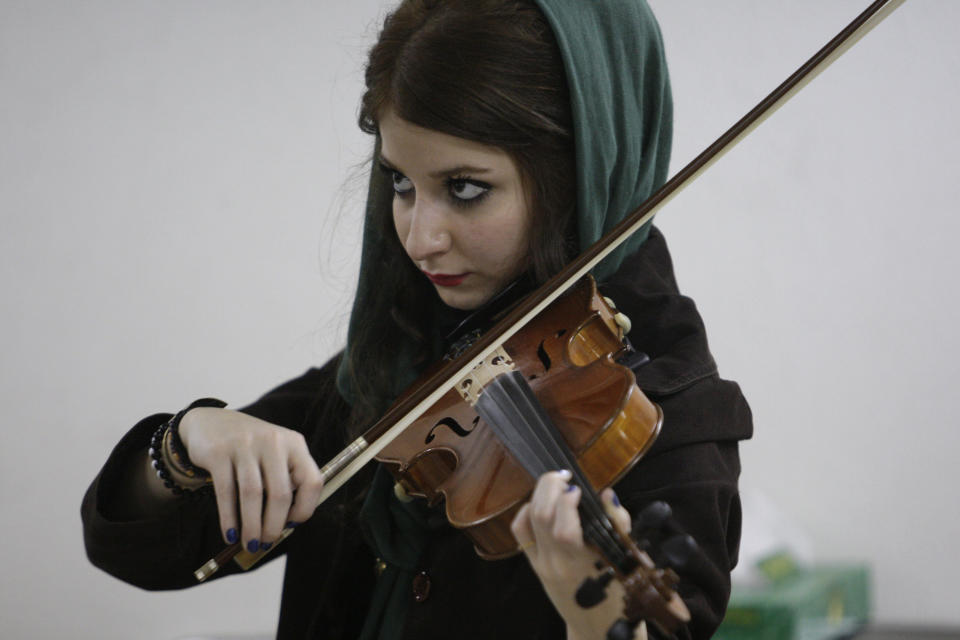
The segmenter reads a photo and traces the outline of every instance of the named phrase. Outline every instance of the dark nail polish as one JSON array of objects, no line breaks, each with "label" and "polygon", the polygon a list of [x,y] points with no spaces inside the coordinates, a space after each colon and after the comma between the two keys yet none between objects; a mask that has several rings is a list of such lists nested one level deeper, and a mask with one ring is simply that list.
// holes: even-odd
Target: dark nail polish
[{"label": "dark nail polish", "polygon": [[612,497],[612,502],[614,506],[618,507],[622,506],[619,499],[615,492],[613,492]]},{"label": "dark nail polish", "polygon": [[248,542],[247,546],[247,550],[251,553],[256,553],[260,547],[258,539],[253,539]]},{"label": "dark nail polish", "polygon": [[286,523],[286,528],[295,528],[301,524],[301,523],[294,521],[290,521]]},{"label": "dark nail polish", "polygon": [[269,550],[272,546],[272,543],[266,542],[261,542],[259,547],[261,551],[265,551]]},{"label": "dark nail polish", "polygon": [[237,542],[239,538],[237,530],[234,528],[229,528],[226,533],[226,538],[228,543],[232,544]]},{"label": "dark nail polish", "polygon": [[566,492],[570,492],[574,491],[577,487],[577,486],[573,484],[569,484],[566,488],[565,490]]}]

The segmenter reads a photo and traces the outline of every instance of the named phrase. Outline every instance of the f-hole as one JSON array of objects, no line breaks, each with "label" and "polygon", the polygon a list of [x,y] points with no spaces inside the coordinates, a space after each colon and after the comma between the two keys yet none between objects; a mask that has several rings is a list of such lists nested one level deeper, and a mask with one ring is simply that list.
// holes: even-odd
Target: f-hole
[{"label": "f-hole", "polygon": [[538,357],[542,364],[545,372],[549,371],[550,367],[552,366],[552,362],[544,347],[545,341],[541,341],[537,349],[537,353]]},{"label": "f-hole", "polygon": [[[552,361],[547,352],[544,346],[546,341],[544,339],[538,346],[537,353],[538,357],[542,364],[546,373],[552,367]],[[562,329],[556,332],[555,337],[557,339],[561,338],[566,333],[566,329]]]},{"label": "f-hole", "polygon": [[480,419],[479,415],[474,418],[469,429],[464,429],[453,417],[447,417],[439,420],[429,432],[425,439],[425,444],[432,442],[436,437],[434,432],[441,427],[447,427],[459,437],[466,437],[475,429]]}]

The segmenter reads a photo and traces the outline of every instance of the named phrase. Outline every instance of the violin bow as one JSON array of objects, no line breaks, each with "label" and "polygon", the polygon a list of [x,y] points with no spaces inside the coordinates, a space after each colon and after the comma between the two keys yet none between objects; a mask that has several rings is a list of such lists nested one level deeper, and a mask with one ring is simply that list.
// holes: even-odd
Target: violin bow
[{"label": "violin bow", "polygon": [[[564,293],[570,287],[649,221],[686,186],[691,183],[846,51],[902,4],[906,0],[876,0],[752,109],[671,178],[642,204],[593,245],[535,291],[531,293],[458,357],[441,368],[418,388],[392,407],[372,426],[320,469],[324,485],[319,500],[318,507],[472,370],[477,363],[482,361]],[[249,552],[238,542],[229,546],[194,572],[197,581],[204,581],[232,559],[244,570],[250,569],[268,551]],[[284,528],[276,542],[280,542],[292,533],[293,528]]]}]

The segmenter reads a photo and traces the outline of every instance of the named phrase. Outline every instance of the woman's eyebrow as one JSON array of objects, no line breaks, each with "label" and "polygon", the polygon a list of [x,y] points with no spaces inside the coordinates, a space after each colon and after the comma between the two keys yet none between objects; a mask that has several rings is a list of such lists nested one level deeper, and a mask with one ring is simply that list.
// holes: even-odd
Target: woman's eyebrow
[{"label": "woman's eyebrow", "polygon": [[[462,164],[446,169],[438,170],[427,175],[432,178],[438,179],[439,178],[454,177],[458,175],[467,174],[473,175],[491,173],[491,168]],[[403,173],[394,163],[381,154],[378,158],[379,163],[388,170],[396,171]]]},{"label": "woman's eyebrow", "polygon": [[491,172],[491,168],[486,168],[469,165],[459,165],[451,168],[437,171],[429,174],[430,178],[440,178],[453,177],[466,174],[472,175],[477,174],[482,174]]}]

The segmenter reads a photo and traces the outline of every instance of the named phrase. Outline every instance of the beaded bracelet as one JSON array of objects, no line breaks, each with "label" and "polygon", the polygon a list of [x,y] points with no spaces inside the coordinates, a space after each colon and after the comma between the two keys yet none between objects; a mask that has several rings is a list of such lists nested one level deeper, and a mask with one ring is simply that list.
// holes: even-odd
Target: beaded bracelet
[{"label": "beaded bracelet", "polygon": [[176,495],[195,497],[210,493],[212,489],[212,479],[207,471],[193,465],[179,436],[178,429],[183,416],[190,410],[197,407],[225,407],[226,403],[216,399],[204,398],[194,402],[157,428],[152,435],[149,450],[152,465],[162,483]]}]

